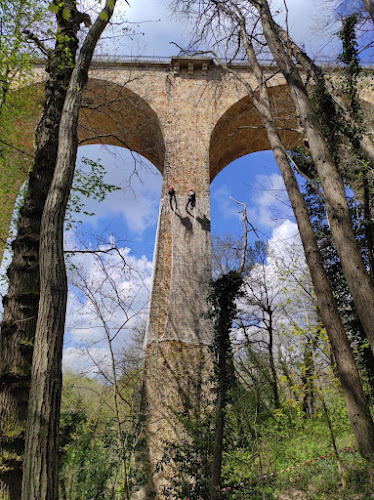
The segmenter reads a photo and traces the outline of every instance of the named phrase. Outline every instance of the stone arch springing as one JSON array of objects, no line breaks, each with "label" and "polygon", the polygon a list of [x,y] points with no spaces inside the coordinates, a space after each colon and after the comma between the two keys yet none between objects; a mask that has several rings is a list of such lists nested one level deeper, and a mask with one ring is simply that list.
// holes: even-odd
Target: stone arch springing
[{"label": "stone arch springing", "polygon": [[[165,159],[165,147],[163,135],[159,118],[150,105],[137,94],[126,87],[104,80],[90,79],[84,92],[78,132],[79,144],[103,144],[121,146],[126,148],[145,157],[162,173]],[[44,101],[44,83],[37,82],[16,91],[22,97],[25,104],[25,108],[20,116],[15,118],[14,128],[22,132],[14,136],[14,145],[26,153],[23,167],[21,161],[16,170],[10,165],[11,175],[5,171],[1,172],[2,187],[3,209],[0,221],[0,259],[6,241],[14,205],[20,189],[26,179],[30,158],[33,152],[33,137],[36,124],[41,114]]]},{"label": "stone arch springing", "polygon": [[[224,112],[217,122],[211,135],[209,155],[210,163],[210,174],[211,182],[222,169],[236,159],[249,153],[271,149],[260,117],[248,95],[239,100]],[[275,111],[282,140],[286,148],[290,148],[296,145],[300,140],[300,136],[296,130],[296,118],[294,106],[287,85],[280,85],[269,88],[273,107]]]},{"label": "stone arch springing", "polygon": [[137,94],[126,87],[99,79],[91,79],[86,87],[82,104],[79,132],[79,139],[80,145],[98,143],[125,147],[132,151],[140,154],[149,160],[162,174],[165,157],[165,148],[163,134],[158,116],[149,104]]}]

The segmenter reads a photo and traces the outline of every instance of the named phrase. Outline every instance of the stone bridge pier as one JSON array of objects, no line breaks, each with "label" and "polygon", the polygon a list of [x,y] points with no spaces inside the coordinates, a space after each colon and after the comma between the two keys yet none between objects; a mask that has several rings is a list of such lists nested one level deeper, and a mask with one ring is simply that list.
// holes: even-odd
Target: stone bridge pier
[{"label": "stone bridge pier", "polygon": [[[167,118],[164,124],[165,162],[154,259],[154,272],[149,321],[146,336],[146,353],[142,405],[144,439],[141,443],[137,457],[138,484],[145,483],[135,497],[149,500],[165,498],[163,491],[165,486],[175,479],[191,483],[194,479],[187,470],[188,466],[181,460],[174,461],[178,446],[183,454],[187,445],[193,445],[193,435],[185,428],[186,418],[190,424],[199,423],[211,399],[209,380],[212,366],[212,355],[210,347],[212,339],[212,325],[207,316],[207,297],[211,273],[209,134],[203,125],[204,111],[188,93],[180,91],[180,80],[170,73],[167,79]],[[174,185],[178,207],[171,210],[168,197],[169,185]],[[196,191],[196,207],[185,210],[190,187]]]}]

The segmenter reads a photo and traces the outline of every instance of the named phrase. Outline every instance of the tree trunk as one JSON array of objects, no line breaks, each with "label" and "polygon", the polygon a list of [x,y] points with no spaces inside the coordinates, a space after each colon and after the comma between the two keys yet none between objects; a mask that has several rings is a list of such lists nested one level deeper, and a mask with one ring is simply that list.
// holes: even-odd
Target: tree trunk
[{"label": "tree trunk", "polygon": [[305,131],[312,157],[320,178],[326,201],[326,209],[332,234],[341,262],[357,311],[371,347],[374,353],[374,286],[365,268],[355,237],[352,226],[345,193],[343,183],[337,168],[333,161],[322,133],[318,117],[312,106],[302,79],[298,70],[286,52],[283,44],[279,38],[266,0],[261,0],[261,3],[252,2],[259,12],[267,43],[290,88],[301,123]]},{"label": "tree trunk", "polygon": [[12,244],[13,258],[7,272],[9,280],[9,290],[3,300],[4,309],[0,335],[0,460],[2,464],[0,471],[0,496],[6,492],[11,500],[19,500],[21,496],[22,472],[28,397],[34,339],[38,310],[40,289],[39,272],[39,250],[40,224],[45,202],[52,179],[57,156],[58,138],[58,131],[67,88],[73,69],[73,64],[78,44],[76,35],[79,25],[61,19],[59,23],[59,38],[50,54],[46,70],[49,75],[45,88],[46,93],[43,113],[35,132],[35,157],[28,181],[28,190],[19,215],[17,236]]},{"label": "tree trunk", "polygon": [[211,472],[210,495],[209,500],[218,500],[220,493],[221,473],[225,419],[224,413],[228,398],[228,394],[233,385],[235,378],[230,336],[231,327],[237,311],[235,301],[238,296],[242,281],[241,275],[235,271],[231,271],[217,279],[213,284],[213,289],[214,301],[212,301],[216,316],[215,323],[215,350],[217,361],[217,365],[216,369],[218,378],[218,386],[216,407],[215,430],[213,457]]},{"label": "tree trunk", "polygon": [[272,312],[269,306],[269,312],[268,310],[269,318],[269,329],[268,327],[269,339],[268,347],[270,368],[272,380],[272,385],[274,401],[274,406],[277,410],[280,406],[278,386],[278,380],[275,366],[273,350],[273,334],[274,334],[272,322]]},{"label": "tree trunk", "polygon": [[39,311],[36,331],[28,412],[24,469],[22,488],[22,500],[56,500],[58,496],[58,439],[61,392],[61,363],[67,292],[67,283],[63,251],[63,230],[65,213],[74,173],[78,142],[77,137],[78,118],[83,90],[88,78],[88,72],[96,44],[112,15],[116,0],[107,0],[106,6],[87,35],[71,77],[63,109],[59,131],[59,144],[55,171],[44,209],[41,226],[40,249],[40,279],[41,283]]},{"label": "tree trunk", "polygon": [[303,408],[304,412],[307,417],[311,417],[314,412],[314,385],[313,381],[314,371],[314,354],[313,341],[309,338],[307,338],[307,341],[304,347],[304,364],[302,368],[302,373],[301,377],[303,384],[303,390],[304,394],[303,399]]},{"label": "tree trunk", "polygon": [[213,458],[211,475],[210,496],[210,500],[217,500],[220,496],[220,490],[221,474],[223,445],[224,429],[224,412],[226,401],[226,394],[227,390],[224,379],[225,373],[221,372],[222,367],[219,367],[220,373],[217,401],[216,406],[215,433],[214,440]]},{"label": "tree trunk", "polygon": [[372,0],[363,0],[363,1],[365,8],[369,14],[374,24],[374,4]]}]

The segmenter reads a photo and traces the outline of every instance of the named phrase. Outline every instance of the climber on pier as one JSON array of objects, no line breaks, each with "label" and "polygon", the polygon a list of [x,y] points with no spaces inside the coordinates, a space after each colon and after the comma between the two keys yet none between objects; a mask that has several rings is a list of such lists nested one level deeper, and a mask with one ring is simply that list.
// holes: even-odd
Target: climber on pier
[{"label": "climber on pier", "polygon": [[171,185],[170,185],[168,193],[169,197],[170,206],[171,210],[173,210],[173,206],[172,202],[174,198],[175,205],[175,209],[177,210],[177,201],[175,191],[173,186]]},{"label": "climber on pier", "polygon": [[195,191],[191,188],[190,187],[188,199],[186,206],[186,211],[188,211],[188,207],[190,203],[191,205],[192,206],[190,207],[195,208],[196,200],[196,195]]}]

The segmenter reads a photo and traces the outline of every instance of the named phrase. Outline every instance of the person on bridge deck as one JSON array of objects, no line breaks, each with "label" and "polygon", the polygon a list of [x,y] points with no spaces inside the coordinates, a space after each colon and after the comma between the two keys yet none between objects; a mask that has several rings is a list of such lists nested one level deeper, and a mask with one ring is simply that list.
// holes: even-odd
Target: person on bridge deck
[{"label": "person on bridge deck", "polygon": [[191,205],[192,206],[190,207],[195,208],[196,200],[196,194],[192,187],[191,189],[190,187],[188,199],[186,206],[186,211],[188,211],[188,207],[190,203]]},{"label": "person on bridge deck", "polygon": [[169,195],[170,208],[173,210],[173,206],[172,202],[174,198],[175,205],[175,209],[177,209],[177,201],[175,191],[173,186],[171,185],[170,185],[168,193]]}]

